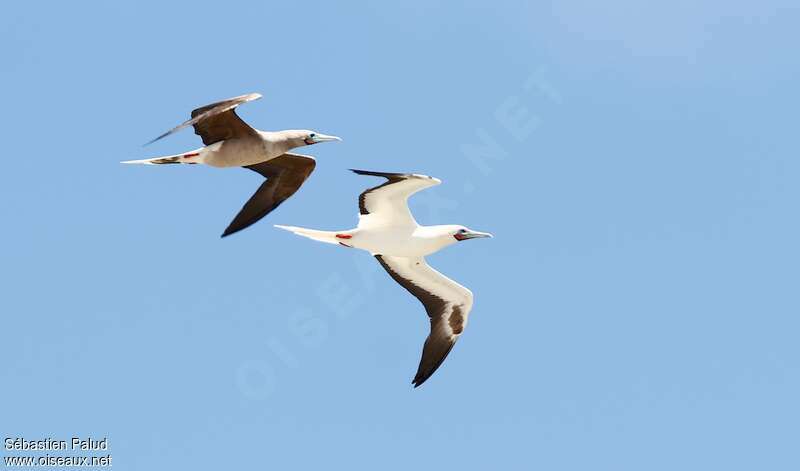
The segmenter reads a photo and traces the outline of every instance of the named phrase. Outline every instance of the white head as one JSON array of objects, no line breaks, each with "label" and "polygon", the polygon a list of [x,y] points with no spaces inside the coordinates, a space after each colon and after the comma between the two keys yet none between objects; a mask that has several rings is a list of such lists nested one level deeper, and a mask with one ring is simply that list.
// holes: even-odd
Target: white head
[{"label": "white head", "polygon": [[286,139],[292,148],[306,146],[329,141],[341,141],[341,138],[335,136],[322,134],[312,130],[287,130],[278,132],[284,139]]},{"label": "white head", "polygon": [[454,244],[454,243],[477,238],[490,238],[494,236],[490,233],[475,231],[460,225],[438,225],[436,226],[429,226],[434,232],[436,238],[441,241],[441,246],[444,247]]}]

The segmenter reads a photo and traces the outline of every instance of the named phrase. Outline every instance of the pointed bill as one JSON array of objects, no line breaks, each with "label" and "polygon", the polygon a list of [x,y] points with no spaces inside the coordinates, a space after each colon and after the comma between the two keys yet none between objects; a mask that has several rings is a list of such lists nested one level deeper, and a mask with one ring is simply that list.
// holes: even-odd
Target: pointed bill
[{"label": "pointed bill", "polygon": [[316,133],[313,139],[315,143],[323,142],[336,141],[342,141],[341,137]]}]

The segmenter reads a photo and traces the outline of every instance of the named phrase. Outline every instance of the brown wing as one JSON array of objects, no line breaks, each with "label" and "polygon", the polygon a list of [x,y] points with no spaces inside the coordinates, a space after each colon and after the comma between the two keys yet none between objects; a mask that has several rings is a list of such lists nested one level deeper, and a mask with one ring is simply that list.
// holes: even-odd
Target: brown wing
[{"label": "brown wing", "polygon": [[261,98],[260,94],[254,93],[240,96],[207,105],[193,110],[190,119],[150,141],[146,145],[172,134],[190,125],[194,127],[195,133],[201,137],[205,146],[224,140],[240,137],[258,135],[256,131],[242,120],[235,112],[235,108],[241,104]]},{"label": "brown wing", "polygon": [[374,256],[392,278],[422,303],[430,319],[430,333],[424,344],[422,355],[417,372],[412,382],[415,388],[424,383],[442,364],[450,352],[466,326],[467,320],[473,301],[473,295],[469,290],[443,275],[428,265],[424,258],[410,258],[381,255]]},{"label": "brown wing", "polygon": [[443,315],[435,318],[431,318],[431,331],[424,344],[422,354],[417,372],[412,382],[415,388],[419,386],[432,376],[445,360],[455,344],[458,337],[452,335],[447,331],[446,326],[447,321]]},{"label": "brown wing", "polygon": [[267,179],[250,198],[221,236],[224,237],[244,229],[253,224],[268,214],[296,192],[314,170],[316,163],[312,157],[296,154],[286,153],[276,158],[262,163],[245,167],[262,175]]}]

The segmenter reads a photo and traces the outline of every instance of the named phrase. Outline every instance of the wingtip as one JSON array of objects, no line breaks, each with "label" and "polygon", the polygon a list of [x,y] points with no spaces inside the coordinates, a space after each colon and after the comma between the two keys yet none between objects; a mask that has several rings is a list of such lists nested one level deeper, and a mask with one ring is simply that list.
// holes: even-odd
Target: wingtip
[{"label": "wingtip", "polygon": [[142,143],[142,147],[145,147],[167,136],[174,131],[171,130],[147,142],[143,144]]},{"label": "wingtip", "polygon": [[428,376],[423,375],[418,372],[415,376],[412,381],[413,388],[415,389],[422,385],[423,384],[429,379],[431,375],[426,375]]},{"label": "wingtip", "polygon": [[237,101],[241,104],[257,100],[263,97],[261,93],[256,92],[252,93],[249,93],[233,97],[223,101]]},{"label": "wingtip", "polygon": [[412,173],[390,172],[382,172],[365,170],[355,169],[349,169],[349,170],[359,175],[375,176],[390,179],[400,178],[404,179],[413,178],[425,179],[433,181],[437,185],[441,183],[441,180],[427,175]]},{"label": "wingtip", "polygon": [[353,169],[349,169],[349,170],[359,175],[374,176],[389,178],[394,177],[401,177],[407,175],[402,173],[384,172],[371,171],[369,170]]}]

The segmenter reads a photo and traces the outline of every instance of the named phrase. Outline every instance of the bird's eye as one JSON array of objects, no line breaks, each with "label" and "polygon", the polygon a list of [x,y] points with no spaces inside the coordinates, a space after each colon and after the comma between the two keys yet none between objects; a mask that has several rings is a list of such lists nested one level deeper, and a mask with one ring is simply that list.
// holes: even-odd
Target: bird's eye
[{"label": "bird's eye", "polygon": [[310,138],[314,138],[316,135],[315,133],[311,133],[309,136]]}]

